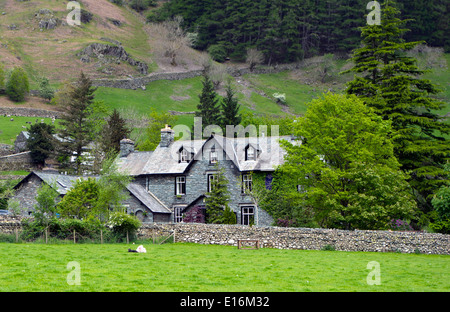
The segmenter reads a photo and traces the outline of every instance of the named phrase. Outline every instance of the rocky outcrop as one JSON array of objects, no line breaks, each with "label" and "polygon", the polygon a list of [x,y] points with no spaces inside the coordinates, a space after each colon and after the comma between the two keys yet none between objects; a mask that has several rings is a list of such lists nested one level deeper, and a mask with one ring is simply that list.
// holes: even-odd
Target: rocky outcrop
[{"label": "rocky outcrop", "polygon": [[82,51],[76,55],[80,56],[82,61],[87,63],[91,61],[91,57],[97,59],[101,62],[105,63],[112,62],[126,62],[132,66],[136,67],[140,74],[147,75],[148,73],[148,65],[142,62],[136,60],[131,57],[122,46],[118,45],[111,45],[99,43],[92,43]]},{"label": "rocky outcrop", "polygon": [[44,29],[54,29],[62,22],[57,18],[56,18],[51,10],[47,9],[40,9],[39,11],[35,13],[35,17],[38,19],[39,23],[39,27],[41,30]]}]

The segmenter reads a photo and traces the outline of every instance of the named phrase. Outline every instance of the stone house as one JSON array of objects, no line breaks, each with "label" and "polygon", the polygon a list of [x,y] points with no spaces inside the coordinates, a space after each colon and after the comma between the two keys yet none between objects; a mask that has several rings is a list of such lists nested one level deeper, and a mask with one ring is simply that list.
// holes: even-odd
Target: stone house
[{"label": "stone house", "polygon": [[[52,172],[34,171],[29,174],[14,187],[15,193],[11,200],[15,200],[19,202],[20,206],[23,210],[23,215],[31,216],[35,209],[37,192],[42,183],[54,186],[61,199],[71,189],[78,179],[87,179],[89,176],[74,176],[61,174]],[[128,213],[136,214],[141,220],[151,222],[168,222],[171,213],[169,209],[162,204],[156,197],[149,192],[145,191],[141,186],[135,183],[130,183],[127,188],[128,197],[123,203],[126,208]],[[94,176],[90,178],[98,178]]]},{"label": "stone house", "polygon": [[237,223],[244,225],[254,224],[259,225],[271,225],[273,221],[270,215],[266,211],[259,209],[247,191],[252,187],[251,172],[260,172],[270,177],[275,168],[283,162],[285,153],[279,144],[281,139],[292,140],[291,136],[255,137],[246,137],[232,138],[214,134],[207,139],[195,140],[174,140],[174,130],[166,126],[161,132],[161,142],[153,152],[144,152],[134,151],[134,142],[126,139],[121,141],[121,151],[118,163],[120,170],[132,176],[135,184],[154,195],[171,213],[169,222],[182,222],[184,214],[194,207],[205,208],[204,200],[211,187],[211,182],[216,178],[218,171],[217,165],[224,170],[224,174],[229,182],[228,189],[231,195],[229,205],[236,216]]},{"label": "stone house", "polygon": [[[134,151],[134,141],[125,139],[120,142],[120,154],[117,160],[118,170],[133,177],[133,182],[126,188],[130,196],[123,203],[128,213],[136,215],[143,222],[173,223],[182,222],[185,214],[195,207],[205,209],[205,199],[220,168],[224,168],[224,174],[228,181],[228,190],[230,194],[229,206],[236,216],[237,223],[244,225],[270,225],[274,222],[267,212],[259,208],[250,195],[252,187],[252,172],[266,173],[266,181],[278,165],[283,164],[285,152],[280,145],[280,140],[292,140],[291,136],[253,137],[226,137],[214,134],[207,139],[193,140],[174,140],[174,131],[169,126],[161,130],[161,142],[154,151]],[[58,192],[62,198],[79,178],[88,178],[40,171],[33,171],[15,186],[16,193],[13,200],[18,200],[22,207],[26,208],[26,214],[32,214],[36,200],[37,190],[43,182],[50,184],[56,183]]]}]

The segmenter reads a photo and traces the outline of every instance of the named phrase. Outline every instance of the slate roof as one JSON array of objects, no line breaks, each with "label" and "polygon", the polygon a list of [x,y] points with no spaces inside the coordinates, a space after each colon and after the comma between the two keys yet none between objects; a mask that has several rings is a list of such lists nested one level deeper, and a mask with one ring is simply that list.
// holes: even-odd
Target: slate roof
[{"label": "slate roof", "polygon": [[[35,171],[31,173],[14,187],[17,188],[33,175],[35,175],[43,181],[49,185],[56,184],[56,191],[62,196],[66,195],[69,190],[73,187],[77,180],[91,178],[98,179],[98,176],[81,176],[63,175],[61,174]],[[152,212],[161,213],[171,213],[169,209],[158,199],[151,192],[147,192],[145,188],[138,184],[132,182],[127,186],[127,190]]]},{"label": "slate roof", "polygon": [[135,183],[130,183],[127,187],[128,190],[143,204],[153,212],[156,213],[166,213],[170,214],[171,212],[155,195],[150,192],[145,190],[146,189],[139,184]]},{"label": "slate roof", "polygon": [[[225,151],[227,159],[232,160],[237,168],[241,171],[274,171],[277,166],[283,163],[284,159],[285,151],[280,145],[280,140],[291,140],[291,136],[261,137],[237,138],[229,138],[218,135],[212,135],[210,138],[201,140],[181,140],[175,141],[168,147],[164,147],[158,146],[152,153],[136,152],[132,152],[126,157],[122,157],[118,162],[119,170],[126,172],[133,176],[152,174],[183,174],[194,161],[202,159],[203,155],[203,150],[208,142]],[[245,160],[245,149],[249,144],[256,147],[259,151],[257,159],[248,161]],[[188,151],[193,153],[194,157],[189,163],[183,162],[179,162],[179,152],[182,147]]]}]

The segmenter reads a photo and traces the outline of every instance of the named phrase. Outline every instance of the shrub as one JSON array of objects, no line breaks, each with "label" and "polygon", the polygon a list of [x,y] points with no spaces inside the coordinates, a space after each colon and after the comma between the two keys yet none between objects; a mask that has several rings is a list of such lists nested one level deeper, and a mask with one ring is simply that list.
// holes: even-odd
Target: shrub
[{"label": "shrub", "polygon": [[226,50],[224,46],[220,44],[213,44],[215,45],[211,45],[207,50],[210,55],[212,59],[218,62],[224,62],[226,58],[227,54]]},{"label": "shrub", "polygon": [[12,101],[19,102],[24,100],[26,95],[29,91],[29,83],[27,75],[23,69],[19,67],[15,67],[12,71],[10,76],[6,84],[6,93]]},{"label": "shrub", "polygon": [[127,231],[130,235],[134,235],[141,225],[141,222],[135,217],[123,212],[113,212],[110,216],[107,226],[111,229],[116,233],[122,235],[126,235]]}]

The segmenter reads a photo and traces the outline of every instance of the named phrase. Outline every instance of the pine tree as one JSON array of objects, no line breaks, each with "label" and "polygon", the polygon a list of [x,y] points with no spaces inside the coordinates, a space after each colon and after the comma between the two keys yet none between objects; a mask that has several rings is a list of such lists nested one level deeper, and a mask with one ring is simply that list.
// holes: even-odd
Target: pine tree
[{"label": "pine tree", "polygon": [[[58,134],[60,138],[58,150],[61,157],[67,161],[70,157],[75,157],[74,165],[74,169],[77,174],[82,174],[83,154],[83,150],[92,140],[91,130],[93,125],[89,122],[89,118],[92,113],[92,105],[94,101],[94,93],[97,89],[92,86],[92,81],[81,72],[80,76],[76,82],[72,85],[67,86],[65,90],[65,97],[61,97],[61,105],[65,113],[61,116],[60,129]],[[71,164],[67,164],[69,168]]]},{"label": "pine tree", "polygon": [[55,131],[55,127],[52,125],[44,123],[37,123],[30,126],[28,130],[29,134],[29,138],[27,141],[27,149],[30,150],[30,155],[34,162],[40,165],[44,165],[46,160],[54,149],[52,136]]},{"label": "pine tree", "polygon": [[116,153],[120,152],[120,140],[124,139],[129,135],[131,131],[127,127],[126,122],[120,115],[118,111],[115,108],[112,113],[109,117],[106,124],[104,125],[102,133],[102,141],[103,149],[106,153],[112,151]]},{"label": "pine tree", "polygon": [[226,88],[226,95],[223,99],[221,104],[222,110],[222,116],[221,121],[222,129],[226,132],[226,126],[231,125],[235,126],[240,124],[242,118],[239,113],[240,106],[237,99],[235,97],[235,93],[230,84],[228,84]]},{"label": "pine tree", "polygon": [[202,93],[199,96],[200,102],[197,106],[198,110],[194,116],[202,118],[202,131],[206,126],[213,125],[220,125],[220,114],[219,101],[216,93],[214,90],[214,86],[209,76],[205,73],[204,77]]},{"label": "pine tree", "polygon": [[352,59],[356,65],[350,70],[358,75],[348,84],[347,93],[356,95],[362,98],[366,104],[374,108],[376,113],[385,119],[391,120],[394,131],[393,137],[395,146],[395,153],[401,164],[403,170],[411,172],[410,184],[415,190],[417,200],[423,211],[427,212],[431,207],[430,202],[431,196],[443,182],[443,165],[449,157],[449,145],[444,135],[450,133],[450,125],[441,121],[440,117],[436,112],[444,105],[432,96],[440,92],[430,81],[419,77],[425,72],[417,67],[415,59],[406,55],[406,52],[422,42],[405,42],[401,37],[408,31],[403,27],[407,21],[401,20],[397,17],[400,13],[394,6],[393,1],[386,0],[382,5],[381,25],[368,25],[362,28],[362,47],[355,50]]}]

